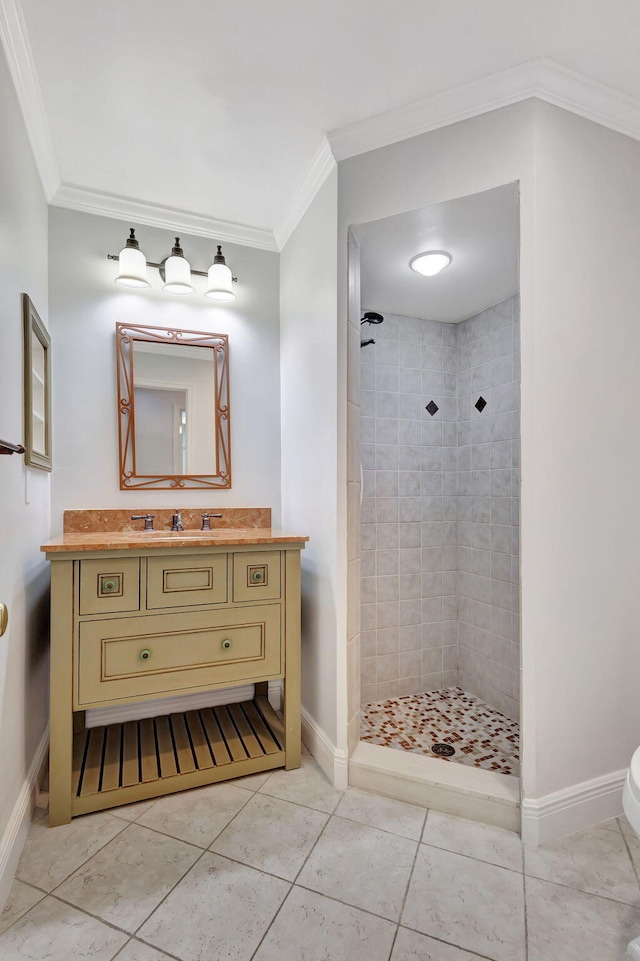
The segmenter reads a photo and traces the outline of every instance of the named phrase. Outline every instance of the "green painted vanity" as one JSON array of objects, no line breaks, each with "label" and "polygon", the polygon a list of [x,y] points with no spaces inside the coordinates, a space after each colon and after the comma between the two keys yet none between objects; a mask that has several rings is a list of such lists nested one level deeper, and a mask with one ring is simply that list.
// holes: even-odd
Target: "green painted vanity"
[{"label": "green painted vanity", "polygon": [[[65,516],[65,534],[41,547],[51,564],[51,693],[50,826],[68,823],[73,816],[279,767],[290,769],[300,766],[300,553],[307,538],[263,527],[190,529],[181,532],[81,529]],[[85,711],[157,701],[165,705],[165,698],[222,691],[253,684],[254,697],[239,703],[219,703],[166,713],[87,727]],[[268,682],[283,680],[283,721],[268,701]]]}]

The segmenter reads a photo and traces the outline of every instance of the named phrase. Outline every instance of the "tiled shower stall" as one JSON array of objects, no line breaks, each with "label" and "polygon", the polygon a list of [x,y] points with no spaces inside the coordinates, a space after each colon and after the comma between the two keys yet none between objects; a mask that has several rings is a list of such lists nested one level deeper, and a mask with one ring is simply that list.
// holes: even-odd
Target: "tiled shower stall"
[{"label": "tiled shower stall", "polygon": [[518,300],[516,295],[457,324],[385,314],[384,323],[371,329],[376,342],[361,349],[361,455],[363,471],[363,495],[361,515],[362,704],[458,685],[512,719],[519,718],[519,333]]}]

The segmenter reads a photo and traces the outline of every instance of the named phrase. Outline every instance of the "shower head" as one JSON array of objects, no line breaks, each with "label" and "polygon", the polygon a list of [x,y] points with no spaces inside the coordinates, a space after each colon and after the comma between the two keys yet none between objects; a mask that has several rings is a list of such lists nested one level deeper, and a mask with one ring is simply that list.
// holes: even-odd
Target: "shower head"
[{"label": "shower head", "polygon": [[365,312],[364,316],[361,321],[361,324],[365,323],[372,324],[380,324],[384,321],[384,317],[380,314],[376,312],[369,312]]}]

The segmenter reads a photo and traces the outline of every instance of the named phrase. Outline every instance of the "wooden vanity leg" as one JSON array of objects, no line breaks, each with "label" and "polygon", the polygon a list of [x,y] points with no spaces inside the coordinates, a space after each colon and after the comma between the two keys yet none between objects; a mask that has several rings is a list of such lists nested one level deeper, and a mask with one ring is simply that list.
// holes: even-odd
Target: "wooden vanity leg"
[{"label": "wooden vanity leg", "polygon": [[285,551],[285,637],[286,641],[285,662],[284,703],[283,702],[285,738],[285,770],[299,768],[301,763],[301,663],[300,646],[301,626],[300,603],[300,551]]},{"label": "wooden vanity leg", "polygon": [[52,598],[51,619],[50,668],[50,728],[49,827],[71,822],[73,723],[72,706],[73,702],[72,679],[73,649],[73,620],[71,599],[73,595],[73,561],[55,561],[51,565],[51,594]]}]

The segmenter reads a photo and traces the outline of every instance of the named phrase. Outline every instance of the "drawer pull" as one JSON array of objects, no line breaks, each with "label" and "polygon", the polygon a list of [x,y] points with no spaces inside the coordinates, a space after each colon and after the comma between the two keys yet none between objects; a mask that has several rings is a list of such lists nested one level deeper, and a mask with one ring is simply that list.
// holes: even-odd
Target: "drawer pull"
[{"label": "drawer pull", "polygon": [[252,574],[251,578],[254,583],[261,583],[264,578],[263,572],[256,569]]},{"label": "drawer pull", "polygon": [[103,581],[103,590],[106,594],[112,592],[116,590],[116,581],[112,579]]},{"label": "drawer pull", "polygon": [[231,648],[232,643],[230,639],[224,639],[221,644],[222,649],[227,650]]},{"label": "drawer pull", "polygon": [[139,659],[145,661],[151,658],[151,651],[148,649],[142,649],[139,654]]}]

